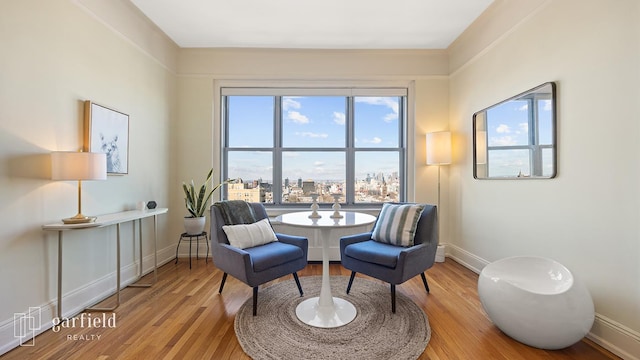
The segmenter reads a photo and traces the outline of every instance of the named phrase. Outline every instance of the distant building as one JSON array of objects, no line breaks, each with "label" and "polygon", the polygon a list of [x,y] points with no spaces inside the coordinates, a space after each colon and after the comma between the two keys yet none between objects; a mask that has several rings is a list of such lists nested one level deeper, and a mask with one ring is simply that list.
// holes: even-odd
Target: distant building
[{"label": "distant building", "polygon": [[249,202],[265,202],[265,191],[261,186],[257,186],[250,188],[245,183],[239,182],[241,183],[231,183],[227,184],[227,200],[243,200]]},{"label": "distant building", "polygon": [[306,180],[302,182],[302,186],[303,194],[306,195],[310,194],[315,192],[315,182],[312,180]]}]

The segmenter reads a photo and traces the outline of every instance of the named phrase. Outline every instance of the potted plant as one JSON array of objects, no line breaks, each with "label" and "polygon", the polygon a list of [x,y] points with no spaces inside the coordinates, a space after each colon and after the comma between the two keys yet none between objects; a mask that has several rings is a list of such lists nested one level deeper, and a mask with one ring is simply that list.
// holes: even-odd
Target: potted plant
[{"label": "potted plant", "polygon": [[184,224],[186,233],[192,235],[201,234],[204,230],[206,217],[204,215],[209,200],[211,196],[223,183],[217,185],[210,190],[208,190],[208,185],[211,180],[213,170],[212,168],[209,172],[205,181],[197,192],[193,179],[189,185],[183,182],[183,188],[185,195],[185,206],[190,215],[184,217]]}]

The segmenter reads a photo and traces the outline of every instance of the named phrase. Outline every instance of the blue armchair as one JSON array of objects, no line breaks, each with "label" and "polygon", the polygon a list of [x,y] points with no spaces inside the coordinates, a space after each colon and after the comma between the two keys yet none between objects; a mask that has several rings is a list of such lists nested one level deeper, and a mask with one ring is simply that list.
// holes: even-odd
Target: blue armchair
[{"label": "blue armchair", "polygon": [[[243,249],[231,246],[223,227],[225,223],[223,215],[219,208],[214,205],[210,207],[211,215],[211,246],[212,258],[215,266],[224,272],[219,291],[222,292],[228,274],[241,281],[253,288],[253,315],[257,315],[257,304],[258,286],[265,283],[289,274],[293,275],[301,297],[303,292],[296,272],[307,266],[308,239],[303,237],[280,234],[275,234],[278,241]],[[257,221],[268,218],[265,208],[261,203],[249,203]]]},{"label": "blue armchair", "polygon": [[396,313],[396,304],[395,287],[419,274],[421,275],[425,289],[429,294],[429,288],[424,272],[434,264],[438,243],[438,231],[436,206],[425,204],[416,226],[413,246],[406,247],[393,245],[372,240],[373,232],[348,236],[340,238],[340,250],[342,266],[352,271],[346,292],[349,293],[356,273],[361,273],[389,283],[391,288],[392,312]]}]

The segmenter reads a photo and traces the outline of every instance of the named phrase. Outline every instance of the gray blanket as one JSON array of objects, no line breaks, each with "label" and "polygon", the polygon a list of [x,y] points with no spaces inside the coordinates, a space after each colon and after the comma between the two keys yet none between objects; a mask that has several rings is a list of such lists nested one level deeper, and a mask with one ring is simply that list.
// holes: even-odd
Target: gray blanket
[{"label": "gray blanket", "polygon": [[240,200],[230,200],[228,201],[224,201],[213,203],[219,209],[224,220],[226,225],[247,224],[251,224],[257,221],[254,214],[253,209],[247,202]]}]

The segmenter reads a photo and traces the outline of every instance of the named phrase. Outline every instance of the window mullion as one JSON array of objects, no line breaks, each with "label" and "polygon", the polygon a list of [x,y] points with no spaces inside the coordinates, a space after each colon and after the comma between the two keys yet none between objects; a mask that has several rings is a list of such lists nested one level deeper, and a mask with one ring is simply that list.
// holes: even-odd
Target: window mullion
[{"label": "window mullion", "polygon": [[273,203],[276,205],[282,205],[282,188],[283,184],[282,173],[282,120],[282,96],[275,96],[274,99],[274,131],[273,164],[273,179],[272,183],[273,197]]},{"label": "window mullion", "polygon": [[354,96],[349,96],[346,100],[346,159],[345,200],[348,205],[355,204],[355,160],[354,117]]}]

